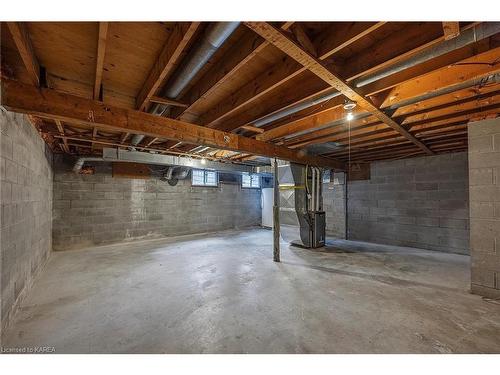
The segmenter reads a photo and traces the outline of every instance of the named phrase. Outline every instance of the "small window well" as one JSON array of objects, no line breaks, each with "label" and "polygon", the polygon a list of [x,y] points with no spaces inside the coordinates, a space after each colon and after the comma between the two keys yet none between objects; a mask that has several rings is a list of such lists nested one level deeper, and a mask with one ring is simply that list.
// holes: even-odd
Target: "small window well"
[{"label": "small window well", "polygon": [[218,186],[218,173],[215,171],[203,170],[193,169],[192,172],[192,186]]},{"label": "small window well", "polygon": [[242,177],[242,187],[245,188],[260,188],[260,176],[257,174],[243,174]]}]

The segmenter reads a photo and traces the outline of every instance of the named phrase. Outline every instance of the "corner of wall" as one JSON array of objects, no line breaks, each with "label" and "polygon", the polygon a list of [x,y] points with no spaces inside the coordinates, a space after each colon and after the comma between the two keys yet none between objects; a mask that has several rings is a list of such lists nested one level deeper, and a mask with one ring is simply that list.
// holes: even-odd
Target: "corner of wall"
[{"label": "corner of wall", "polygon": [[469,123],[468,128],[469,150],[469,166],[470,222],[471,264],[471,289],[472,293],[491,298],[500,298],[500,118]]},{"label": "corner of wall", "polygon": [[52,222],[53,158],[52,153],[26,116],[1,109],[0,114],[0,129],[1,145],[0,149],[1,177],[1,211],[0,264],[1,282],[0,286],[1,300],[1,336],[11,322],[16,310],[42,268],[48,260],[52,247],[52,238],[51,234]]}]

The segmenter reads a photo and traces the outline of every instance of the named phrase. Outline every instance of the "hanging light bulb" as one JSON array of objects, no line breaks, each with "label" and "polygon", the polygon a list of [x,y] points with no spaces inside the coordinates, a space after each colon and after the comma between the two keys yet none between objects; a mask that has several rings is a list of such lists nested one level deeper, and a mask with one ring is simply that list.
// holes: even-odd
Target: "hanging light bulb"
[{"label": "hanging light bulb", "polygon": [[354,116],[353,114],[353,110],[356,106],[357,104],[355,101],[347,100],[343,106],[344,110],[347,112],[346,117],[347,121],[349,121],[353,120]]},{"label": "hanging light bulb", "polygon": [[205,165],[206,163],[206,159],[204,158],[201,159],[201,164]]}]

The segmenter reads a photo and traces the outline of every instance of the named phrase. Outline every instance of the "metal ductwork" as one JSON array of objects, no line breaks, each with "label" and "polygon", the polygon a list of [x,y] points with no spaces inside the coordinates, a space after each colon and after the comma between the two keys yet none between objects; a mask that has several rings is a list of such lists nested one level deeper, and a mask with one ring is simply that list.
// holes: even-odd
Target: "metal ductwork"
[{"label": "metal ductwork", "polygon": [[[394,104],[382,109],[384,111],[390,110],[395,110],[399,108],[444,95],[471,87],[477,86],[481,86],[500,83],[500,73],[496,73],[492,74],[488,74],[447,87],[423,94]],[[283,139],[288,140],[316,131],[325,129],[331,127],[342,125],[346,121],[343,119],[328,123],[316,128],[306,130],[283,137]],[[354,116],[354,120],[359,120],[371,116],[371,113],[355,114]]]},{"label": "metal ductwork", "polygon": [[131,162],[155,165],[162,165],[173,166],[182,168],[172,170],[172,175],[179,174],[178,177],[182,176],[181,171],[185,170],[187,171],[192,168],[197,169],[207,169],[224,172],[233,173],[255,173],[272,176],[271,166],[252,166],[239,164],[223,163],[214,161],[169,155],[155,154],[144,152],[110,148],[103,148],[103,158],[91,157],[82,157],[77,160],[73,168],[74,172],[78,173],[86,162]]},{"label": "metal ductwork", "polygon": [[[161,96],[171,99],[176,99],[194,77],[236,29],[240,24],[240,22],[218,22],[210,25],[207,30],[204,37],[201,41],[188,56],[179,69],[161,92]],[[161,115],[165,111],[168,106],[155,104],[150,112]]]},{"label": "metal ductwork", "polygon": [[131,143],[135,146],[137,146],[145,137],[145,135],[139,134],[134,134],[131,139]]},{"label": "metal ductwork", "polygon": [[326,94],[314,99],[310,99],[304,102],[266,116],[252,123],[253,126],[257,127],[261,127],[267,124],[287,116],[298,112],[302,110],[321,103],[341,95],[341,93],[337,91]]},{"label": "metal ductwork", "polygon": [[[481,40],[500,32],[500,22],[491,22],[481,24],[464,31],[457,37],[453,39],[439,43],[414,55],[406,60],[399,62],[377,72],[354,81],[354,85],[359,88],[381,79],[432,59],[470,44]],[[324,102],[341,95],[341,92],[332,92],[315,99],[311,99],[296,105],[263,117],[251,124],[256,127],[261,127],[275,121],[310,107]]]},{"label": "metal ductwork", "polygon": [[322,209],[322,169],[303,165],[277,159],[278,167],[279,198],[279,210],[280,232],[283,239],[291,244],[310,248],[314,248],[324,246],[325,242],[325,213]]},{"label": "metal ductwork", "polygon": [[[500,83],[500,73],[495,73],[491,74],[488,74],[447,87],[423,94],[394,104],[382,109],[384,111],[390,110],[395,110],[399,108],[444,95],[471,87]],[[325,124],[321,126],[295,133],[282,137],[284,140],[288,140],[316,131],[323,130],[327,128],[342,125],[346,121],[342,119]],[[359,120],[371,116],[371,113],[363,113],[359,114],[355,114],[353,120]]]},{"label": "metal ductwork", "polygon": [[[236,29],[240,24],[240,22],[218,22],[210,25],[207,30],[204,37],[188,56],[182,63],[172,78],[167,83],[160,94],[163,98],[176,99],[193,78]],[[155,103],[148,112],[158,115],[162,115],[169,106]],[[131,138],[131,142],[135,147],[143,140],[145,136],[141,134],[136,134]]]},{"label": "metal ductwork", "polygon": [[500,32],[500,22],[485,22],[463,31],[455,38],[441,42],[422,51],[412,56],[407,59],[394,64],[385,69],[380,70],[372,74],[366,76],[355,81],[355,86],[359,88],[386,77],[402,71],[427,61],[484,39],[494,35]]},{"label": "metal ductwork", "polygon": [[480,77],[466,81],[447,87],[423,94],[394,104],[384,109],[394,110],[406,106],[413,104],[436,97],[447,94],[464,89],[475,86],[483,86],[489,84],[493,84],[500,83],[500,73],[496,73],[494,74],[490,74]]},{"label": "metal ductwork", "polygon": [[183,167],[173,166],[168,168],[166,173],[160,179],[164,181],[167,181],[169,185],[174,186],[178,183],[178,180],[182,180],[187,178],[189,174],[189,168]]},{"label": "metal ductwork", "polygon": [[77,160],[73,166],[73,170],[75,173],[79,173],[83,167],[84,163],[87,162],[95,162],[95,161],[99,162],[103,161],[103,158],[95,157],[82,157],[78,159]]}]

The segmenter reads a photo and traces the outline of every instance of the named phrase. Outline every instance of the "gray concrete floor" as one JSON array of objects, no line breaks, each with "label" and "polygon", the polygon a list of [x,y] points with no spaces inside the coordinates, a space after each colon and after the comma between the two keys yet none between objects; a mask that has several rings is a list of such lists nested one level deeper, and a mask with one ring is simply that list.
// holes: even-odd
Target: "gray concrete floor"
[{"label": "gray concrete floor", "polygon": [[500,306],[469,293],[469,257],[422,250],[344,241],[331,241],[326,249],[312,251],[283,245],[281,264],[272,262],[272,231],[260,229],[251,229],[144,242],[122,244],[83,250],[54,253],[26,299],[6,335],[3,347],[54,346],[58,353],[401,353],[457,353],[500,352]]}]

